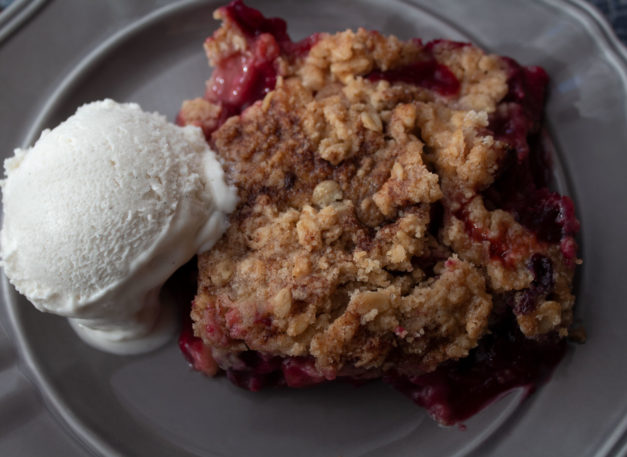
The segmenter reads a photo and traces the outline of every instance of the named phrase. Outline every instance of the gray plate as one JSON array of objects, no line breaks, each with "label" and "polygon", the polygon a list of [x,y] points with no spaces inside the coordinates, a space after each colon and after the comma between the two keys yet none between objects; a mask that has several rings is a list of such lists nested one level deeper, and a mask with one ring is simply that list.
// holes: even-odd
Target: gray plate
[{"label": "gray plate", "polygon": [[[625,53],[598,15],[580,2],[539,0],[521,2],[494,0],[429,2],[405,0],[317,1],[262,0],[248,2],[268,14],[287,18],[294,39],[316,31],[334,31],[363,26],[406,37],[469,39],[492,51],[545,67],[553,79],[548,110],[549,129],[557,148],[556,185],[574,198],[582,225],[581,242],[585,265],[579,271],[578,313],[588,329],[589,342],[570,351],[547,385],[521,404],[521,392],[513,392],[468,421],[466,430],[439,427],[403,396],[376,382],[359,388],[334,384],[305,390],[276,390],[253,394],[236,388],[223,378],[208,379],[189,370],[174,343],[150,355],[122,358],[96,352],[80,342],[63,319],[38,313],[4,281],[1,322],[10,338],[0,333],[0,455],[184,455],[248,456],[252,455],[365,456],[505,455],[510,456],[627,456],[627,371],[625,351],[627,344],[625,295],[627,213],[625,203],[627,77]],[[0,47],[0,141],[3,158],[11,154],[12,146],[31,144],[43,128],[56,125],[84,102],[106,97],[139,103],[147,110],[158,110],[173,119],[182,99],[198,96],[209,73],[201,44],[217,25],[210,16],[217,3],[195,2],[97,2],[52,1]]]}]

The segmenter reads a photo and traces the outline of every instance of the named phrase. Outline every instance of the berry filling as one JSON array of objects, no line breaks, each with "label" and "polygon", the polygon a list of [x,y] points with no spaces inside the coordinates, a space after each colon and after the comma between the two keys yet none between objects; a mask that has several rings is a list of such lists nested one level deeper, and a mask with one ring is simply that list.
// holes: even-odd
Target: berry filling
[{"label": "berry filling", "polygon": [[234,0],[224,8],[225,14],[235,23],[249,40],[253,40],[264,34],[270,34],[275,40],[284,55],[295,57],[302,57],[306,55],[311,47],[317,41],[317,35],[315,34],[308,37],[299,42],[293,42],[287,33],[287,24],[282,18],[267,18],[259,11],[244,4],[242,0]]},{"label": "berry filling", "polygon": [[[217,62],[211,77],[208,82],[204,98],[221,108],[219,119],[211,131],[204,131],[207,137],[230,117],[239,114],[255,102],[261,99],[269,92],[275,88],[278,73],[277,59],[281,56],[289,60],[305,56],[317,39],[316,33],[298,42],[293,42],[288,35],[286,22],[279,18],[266,18],[259,11],[247,6],[240,0],[234,0],[226,6],[220,9],[221,13],[237,27],[247,40],[246,50],[236,52]],[[211,41],[214,37],[210,37],[207,41]]]},{"label": "berry filling", "polygon": [[317,384],[325,381],[324,376],[316,369],[312,358],[300,357],[293,357],[285,358],[269,356],[256,351],[246,351],[239,355],[240,366],[236,369],[226,369],[227,378],[238,386],[251,391],[258,391],[265,387],[287,386],[293,388],[301,388]]},{"label": "berry filling", "polygon": [[189,308],[188,312],[184,314],[182,327],[178,342],[179,348],[187,361],[194,370],[202,372],[210,376],[216,375],[218,367],[211,354],[210,348],[203,343],[201,339],[194,336],[191,319],[189,315]]},{"label": "berry filling", "polygon": [[[403,67],[385,71],[375,70],[368,74],[365,78],[373,82],[385,80],[391,83],[401,82],[427,88],[436,92],[443,96],[453,96],[458,94],[460,89],[460,84],[458,79],[448,67],[438,62],[433,55],[434,48],[437,46],[449,49],[454,49],[466,46],[469,44],[447,40],[437,39],[429,42],[425,45],[428,58],[422,61],[412,63]],[[419,39],[412,40],[420,45],[423,42]]]},{"label": "berry filling", "polygon": [[516,324],[515,319],[509,314],[502,318],[501,322],[493,328],[492,333],[485,336],[466,358],[457,361],[444,363],[433,372],[415,376],[405,376],[392,371],[383,377],[385,381],[409,397],[416,403],[426,409],[433,418],[441,424],[452,425],[464,421],[507,392],[518,387],[526,388],[527,394],[532,393],[538,384],[546,380],[565,352],[566,344],[563,340],[548,338],[542,341],[531,340],[524,337]]},{"label": "berry filling", "polygon": [[[507,392],[518,387],[524,387],[529,395],[538,385],[546,380],[565,352],[566,342],[549,336],[539,341],[527,339],[520,331],[511,313],[506,311],[492,330],[466,358],[445,363],[431,373],[412,375],[402,374],[393,370],[384,374],[383,380],[426,409],[433,418],[443,425],[452,425],[464,421]],[[265,388],[288,386],[294,388],[307,387],[327,381],[324,375],[316,369],[313,359],[302,357],[275,357],[255,351],[247,351],[239,354],[236,368],[226,369],[226,377],[237,386],[255,392]],[[206,364],[207,346],[203,345],[202,340],[193,336],[189,319],[180,335],[179,345],[193,368],[211,375],[215,374],[212,363]],[[547,268],[546,257],[534,259],[534,268],[538,268],[537,289],[544,290],[549,284],[551,275],[544,274]],[[336,378],[358,385],[371,376],[364,370]],[[210,371],[204,369],[208,366]]]},{"label": "berry filling", "polygon": [[391,83],[401,82],[411,84],[429,89],[435,91],[444,96],[451,96],[456,95],[459,91],[460,85],[458,80],[449,68],[433,59],[413,63],[401,68],[384,71],[376,70],[368,74],[366,78],[373,82],[385,80]]},{"label": "berry filling", "polygon": [[550,294],[553,290],[554,286],[553,269],[553,265],[550,259],[540,254],[534,254],[531,259],[529,269],[534,273],[534,279],[530,287],[520,292],[516,293],[512,306],[515,314],[527,314],[534,310],[540,300]]},{"label": "berry filling", "polygon": [[499,261],[508,266],[515,266],[518,258],[530,248],[525,239],[519,239],[507,236],[507,233],[503,233],[493,234],[489,229],[476,225],[470,218],[467,208],[465,206],[454,213],[455,217],[464,221],[465,231],[468,233],[472,240],[480,243],[488,241],[490,259]]},{"label": "berry filling", "polygon": [[545,71],[539,67],[523,67],[511,59],[503,58],[508,66],[508,93],[491,118],[489,128],[497,138],[509,144],[511,148],[501,164],[499,175],[492,185],[483,192],[483,198],[495,208],[499,208],[511,213],[519,223],[535,233],[538,240],[550,243],[560,243],[562,253],[572,265],[576,259],[576,245],[574,238],[579,229],[579,223],[575,216],[574,205],[571,199],[549,190],[551,164],[549,154],[542,145],[540,129],[548,79]]}]

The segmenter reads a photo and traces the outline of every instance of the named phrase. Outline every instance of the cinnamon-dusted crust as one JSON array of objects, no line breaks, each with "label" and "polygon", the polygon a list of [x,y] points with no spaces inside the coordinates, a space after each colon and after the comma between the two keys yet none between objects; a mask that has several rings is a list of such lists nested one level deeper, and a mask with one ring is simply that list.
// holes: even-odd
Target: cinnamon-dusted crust
[{"label": "cinnamon-dusted crust", "polygon": [[[505,303],[514,308],[522,333],[533,339],[552,332],[564,337],[572,320],[572,262],[565,259],[559,243],[543,241],[510,213],[484,201],[483,192],[492,185],[513,145],[491,132],[490,117],[504,109],[508,89],[508,63],[471,45],[443,42],[424,46],[417,40],[405,42],[361,29],[320,36],[306,56],[293,59],[280,55],[275,62],[278,73],[276,85],[264,98],[223,123],[221,105],[203,98],[183,103],[179,121],[198,124],[213,132],[210,141],[239,191],[240,203],[222,240],[210,251],[199,256],[199,285],[192,311],[195,333],[209,346],[222,369],[237,365],[237,354],[251,349],[273,356],[313,357],[317,369],[329,379],[355,369],[383,372],[392,367],[429,372],[446,360],[464,358],[488,330],[492,311]],[[369,77],[430,59],[447,67],[460,84],[455,94],[445,94],[429,86]],[[222,27],[205,47],[213,64],[246,50],[247,39],[227,17]]]}]

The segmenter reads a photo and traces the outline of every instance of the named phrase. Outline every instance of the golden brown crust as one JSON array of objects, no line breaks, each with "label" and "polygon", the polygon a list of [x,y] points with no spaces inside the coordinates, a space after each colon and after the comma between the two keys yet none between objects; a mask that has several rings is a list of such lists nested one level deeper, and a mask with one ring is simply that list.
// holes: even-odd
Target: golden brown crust
[{"label": "golden brown crust", "polygon": [[[312,356],[318,369],[331,378],[350,367],[382,371],[406,357],[428,372],[444,361],[465,357],[487,330],[495,294],[513,293],[530,287],[534,279],[528,263],[534,253],[549,257],[555,266],[555,291],[532,311],[517,318],[523,333],[532,337],[556,330],[564,334],[572,318],[572,269],[565,265],[558,248],[541,242],[506,211],[486,209],[479,192],[491,185],[507,147],[488,132],[488,118],[507,91],[507,74],[501,60],[472,46],[434,45],[431,54],[448,66],[460,82],[460,94],[448,98],[428,89],[404,83],[374,82],[361,77],[375,68],[385,70],[426,58],[423,46],[417,41],[405,42],[361,29],[321,37],[305,59],[291,63],[283,62],[275,90],[215,131],[211,141],[239,192],[240,204],[222,241],[199,258],[199,288],[192,312],[195,333],[211,346],[222,367],[228,366],[228,355],[249,349],[280,356]],[[228,28],[216,35],[207,50],[212,61],[235,46],[244,46]],[[181,117],[196,122],[210,122],[215,110],[203,103],[184,103]],[[512,248],[499,260],[490,252],[489,237],[505,240]],[[430,225],[438,207],[444,208],[443,226],[435,233]],[[486,237],[483,242],[468,231],[467,222]],[[459,219],[462,209],[467,220]]]}]

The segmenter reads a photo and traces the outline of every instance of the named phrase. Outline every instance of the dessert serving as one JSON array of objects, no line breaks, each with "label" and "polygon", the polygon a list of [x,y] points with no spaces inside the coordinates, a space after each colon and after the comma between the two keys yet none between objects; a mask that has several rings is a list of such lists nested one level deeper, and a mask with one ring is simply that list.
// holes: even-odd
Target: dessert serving
[{"label": "dessert serving", "polygon": [[549,190],[550,158],[543,145],[542,125],[548,78],[543,68],[522,66],[511,59],[489,54],[471,44],[446,41],[403,40],[362,29],[331,34],[317,34],[293,43],[281,18],[269,19],[237,0],[215,12],[222,25],[204,44],[213,71],[203,97],[184,102],[177,123],[200,126],[225,168],[227,178],[237,187],[239,202],[225,233],[212,250],[199,255],[198,290],[191,309],[192,328],[184,329],[179,344],[194,367],[212,376],[222,370],[236,384],[251,390],[280,385],[299,387],[340,379],[358,382],[379,377],[409,395],[444,425],[461,421],[497,395],[519,385],[533,389],[561,358],[573,319],[572,281],[577,259],[575,236],[578,226],[571,199]]},{"label": "dessert serving", "polygon": [[575,237],[579,228],[571,199],[550,190],[551,161],[542,127],[549,78],[541,67],[525,67],[510,58],[489,54],[472,44],[441,40],[400,39],[363,29],[317,34],[292,42],[283,19],[270,18],[236,0],[214,13],[223,23],[204,43],[212,71],[203,97],[183,102],[175,126],[160,115],[108,99],[81,106],[74,115],[5,162],[1,243],[2,267],[14,287],[40,309],[67,317],[80,337],[96,348],[123,355],[153,350],[169,340],[175,321],[160,304],[159,293],[166,279],[198,253],[193,303],[183,303],[185,317],[178,344],[194,368],[211,376],[224,372],[234,384],[253,391],[276,386],[303,387],[333,381],[365,382],[379,378],[412,398],[442,424],[456,424],[515,386],[531,391],[548,377],[578,332],[573,331],[573,278],[578,259]]}]

